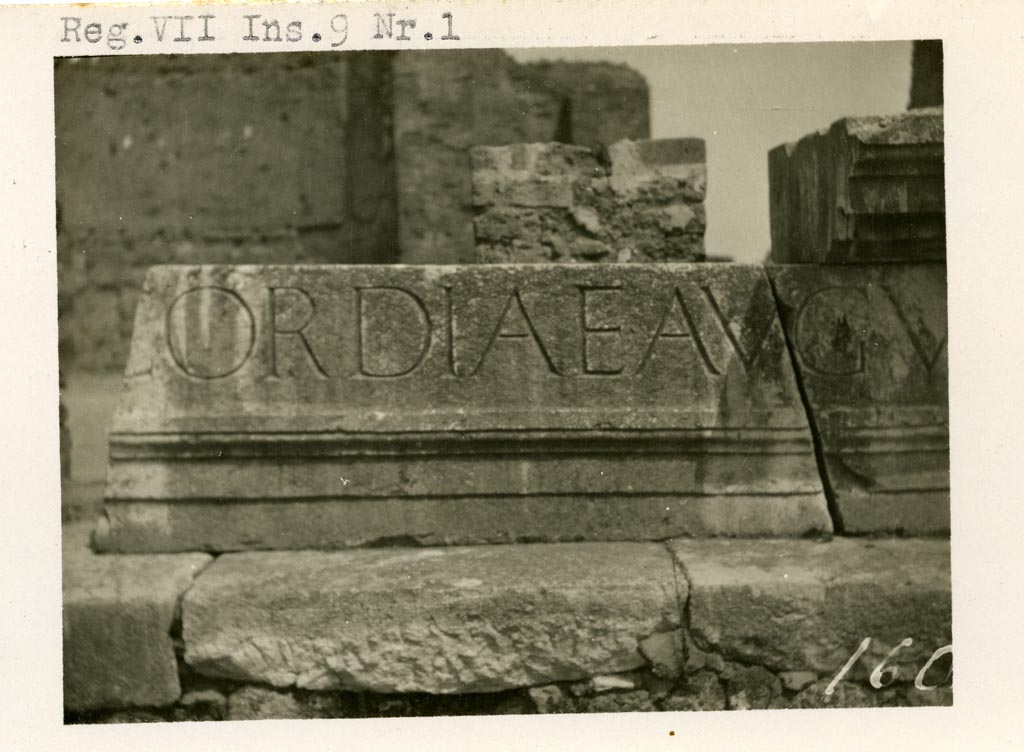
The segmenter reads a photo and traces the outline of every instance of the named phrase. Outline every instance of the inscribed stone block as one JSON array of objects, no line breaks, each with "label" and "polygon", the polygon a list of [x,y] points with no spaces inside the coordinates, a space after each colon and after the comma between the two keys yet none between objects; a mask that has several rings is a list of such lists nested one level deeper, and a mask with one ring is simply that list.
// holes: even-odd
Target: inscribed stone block
[{"label": "inscribed stone block", "polygon": [[111,430],[106,509],[98,540],[108,550],[151,550],[343,547],[398,540],[430,544],[562,540],[649,540],[681,535],[804,535],[831,531],[808,426],[766,275],[752,265],[620,265],[153,267],[137,315],[125,387]]},{"label": "inscribed stone block", "polygon": [[914,534],[949,532],[949,496],[948,363],[946,317],[946,272],[943,264],[893,265],[879,266],[768,266],[810,412],[812,427],[820,437],[828,483],[841,531],[850,533],[899,532]]}]

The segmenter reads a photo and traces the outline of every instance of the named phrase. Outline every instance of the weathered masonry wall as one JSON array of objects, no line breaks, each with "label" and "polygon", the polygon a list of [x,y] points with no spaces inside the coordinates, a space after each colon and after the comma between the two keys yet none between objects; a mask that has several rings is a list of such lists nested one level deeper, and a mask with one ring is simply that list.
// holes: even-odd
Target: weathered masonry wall
[{"label": "weathered masonry wall", "polygon": [[566,63],[519,65],[502,52],[492,50],[460,51],[421,51],[402,53],[395,60],[395,146],[399,171],[399,230],[403,263],[465,263],[474,261],[473,206],[468,149],[474,146],[495,146],[523,142],[561,142],[588,145],[613,143],[621,139],[642,139],[650,136],[648,90],[643,77],[623,65]]},{"label": "weathered masonry wall", "polygon": [[394,159],[390,145],[389,73],[386,58],[358,53],[344,56],[292,55],[103,58],[57,61],[55,72],[59,279],[64,370],[122,370],[132,321],[145,269],[155,263],[194,262],[331,263],[393,260],[397,255]]},{"label": "weathered masonry wall", "polygon": [[574,64],[520,66],[499,50],[469,50],[454,52],[232,55],[68,59],[55,62],[56,140],[62,365],[64,371],[119,372],[124,366],[134,310],[146,267],[158,263],[447,263],[472,261],[474,248],[469,147],[524,141],[608,141],[649,136],[647,86],[638,74],[619,66]]}]

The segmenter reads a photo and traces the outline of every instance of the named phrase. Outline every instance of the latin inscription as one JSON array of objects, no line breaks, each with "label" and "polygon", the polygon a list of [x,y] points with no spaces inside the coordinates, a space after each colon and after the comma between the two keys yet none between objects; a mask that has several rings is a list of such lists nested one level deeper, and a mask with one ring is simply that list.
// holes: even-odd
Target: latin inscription
[{"label": "latin inscription", "polygon": [[820,288],[804,298],[795,315],[795,345],[804,365],[810,372],[830,376],[854,376],[864,374],[870,352],[879,348],[881,344],[873,333],[877,327],[872,321],[880,315],[873,307],[882,305],[891,312],[892,327],[884,327],[902,333],[930,382],[947,342],[947,334],[936,330],[934,324],[930,325],[888,285],[878,285],[881,295],[873,296],[865,286],[833,286]]},{"label": "latin inscription", "polygon": [[[200,380],[223,379],[239,372],[259,348],[266,348],[266,379],[296,378],[305,373],[318,380],[339,377],[379,379],[406,377],[424,366],[436,349],[443,349],[447,376],[462,378],[499,372],[499,360],[512,358],[555,377],[613,377],[642,375],[656,363],[691,363],[710,378],[722,377],[733,364],[744,373],[754,368],[776,324],[773,316],[758,315],[752,322],[741,322],[709,285],[663,287],[652,292],[654,315],[645,330],[629,324],[630,307],[620,284],[574,285],[577,307],[570,348],[538,324],[539,297],[515,286],[492,300],[500,303],[486,319],[467,321],[465,306],[451,286],[439,287],[440,297],[398,286],[358,286],[350,288],[355,300],[350,335],[337,345],[354,348],[354,368],[338,372],[324,348],[332,346],[312,335],[325,317],[339,315],[335,307],[321,305],[309,291],[297,286],[268,286],[262,300],[246,300],[238,291],[217,285],[195,287],[176,296],[165,311],[167,353],[180,374]],[[905,344],[900,345],[921,365],[930,381],[945,348],[948,336],[883,284],[872,293],[863,286],[828,286],[807,294],[795,314],[794,343],[804,366],[814,373],[830,376],[864,375],[868,360],[882,344],[872,338],[873,306],[884,306]],[[572,308],[568,292],[556,302],[560,309]]]},{"label": "latin inscription", "polygon": [[946,345],[947,334],[943,333],[939,336],[929,329],[920,317],[912,318],[906,308],[889,287],[882,288],[892,305],[916,353],[925,367],[930,379],[941,354]]},{"label": "latin inscription", "polygon": [[254,349],[256,334],[255,320],[251,308],[235,290],[213,286],[204,286],[191,289],[177,296],[168,308],[165,319],[168,351],[174,363],[182,373],[197,379],[220,379],[234,374],[248,361]]},{"label": "latin inscription", "polygon": [[[752,327],[734,319],[710,286],[661,286],[653,291],[644,326],[630,319],[632,308],[621,284],[569,286],[555,301],[516,286],[487,300],[490,313],[483,317],[449,285],[432,292],[397,286],[353,286],[347,290],[353,301],[351,309],[322,300],[303,287],[284,285],[263,287],[261,299],[250,289],[247,302],[237,290],[215,286],[197,287],[178,295],[166,312],[166,342],[170,359],[182,375],[198,379],[221,379],[237,373],[262,350],[260,378],[338,378],[391,379],[415,374],[439,349],[444,351],[445,374],[458,379],[500,373],[501,363],[521,363],[553,377],[617,377],[642,375],[657,364],[693,363],[708,379],[722,377],[734,362],[742,373],[753,368],[777,322],[772,315],[760,315]],[[573,325],[551,334],[551,304],[571,317],[573,293],[578,304]],[[332,346],[351,352],[351,367],[339,369],[329,350]],[[326,331],[340,331],[340,341],[324,341]],[[540,309],[546,307],[546,326],[541,326]],[[573,339],[567,348],[564,336]]]},{"label": "latin inscription", "polygon": [[476,376],[490,351],[499,340],[528,340],[532,341],[551,374],[562,375],[556,367],[551,357],[526,309],[519,290],[515,288],[506,300],[497,324],[486,344],[475,368],[469,373]]},{"label": "latin inscription", "polygon": [[[400,287],[360,287],[356,289],[357,305],[357,348],[360,375],[367,377],[388,378],[404,376],[412,372],[422,364],[430,349],[433,325],[427,306],[418,294]],[[380,356],[384,351],[383,342],[378,342],[372,331],[386,329],[389,323],[393,326],[396,319],[407,323],[401,334],[409,336],[415,343],[397,357],[385,358]],[[377,326],[373,326],[373,321],[378,321]]]},{"label": "latin inscription", "polygon": [[[330,377],[317,357],[304,332],[315,316],[316,305],[312,297],[302,289],[294,287],[270,287],[268,291],[269,316],[273,332],[268,339],[270,350],[271,373],[274,378],[279,378],[278,363],[278,338],[287,336],[294,337],[307,357],[312,368],[317,375],[325,378]],[[291,308],[298,308],[302,313],[292,315],[292,321],[282,321],[279,301],[279,297],[293,299]]]},{"label": "latin inscription", "polygon": [[624,366],[615,366],[607,363],[592,354],[592,349],[600,351],[601,345],[609,345],[621,337],[622,328],[620,324],[603,323],[594,320],[595,312],[592,308],[601,299],[617,299],[621,293],[621,284],[610,286],[578,286],[580,297],[580,323],[582,335],[582,373],[590,375],[617,375],[623,372]]}]

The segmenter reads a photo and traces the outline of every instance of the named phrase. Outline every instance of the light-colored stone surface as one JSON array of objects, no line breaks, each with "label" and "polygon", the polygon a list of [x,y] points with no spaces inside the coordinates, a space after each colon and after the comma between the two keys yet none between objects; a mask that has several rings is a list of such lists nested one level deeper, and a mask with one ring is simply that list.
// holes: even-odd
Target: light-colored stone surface
[{"label": "light-colored stone surface", "polygon": [[804,535],[831,531],[807,419],[767,277],[762,268],[736,264],[541,264],[444,266],[173,266],[151,268],[138,313],[122,398],[111,428],[104,550],[133,551],[339,548],[385,542],[464,544],[551,540],[660,540],[679,535]]},{"label": "light-colored stone surface", "polygon": [[158,706],[173,703],[181,693],[171,631],[180,596],[212,558],[205,554],[158,555],[97,555],[88,548],[89,525],[65,526],[63,530],[63,652],[65,709],[75,711],[136,706]]},{"label": "light-colored stone surface", "polygon": [[530,688],[528,692],[530,699],[533,703],[537,712],[546,713],[571,712],[571,705],[562,688],[557,685],[546,685],[544,686]]},{"label": "light-colored stone surface", "polygon": [[763,540],[759,541],[674,541],[669,544],[681,573],[689,584],[688,614],[690,632],[701,648],[720,653],[730,660],[775,671],[811,671],[826,680],[836,676],[864,639],[871,638],[869,647],[847,677],[862,681],[904,638],[912,638],[913,644],[899,650],[886,665],[897,666],[900,682],[910,682],[935,650],[951,643],[951,598],[949,546],[947,541],[918,539],[876,540],[838,538],[828,542]]},{"label": "light-colored stone surface", "polygon": [[685,657],[682,630],[654,634],[642,641],[639,647],[641,652],[650,662],[654,673],[661,678],[678,678],[683,672]]},{"label": "light-colored stone surface", "polygon": [[281,552],[222,555],[189,592],[182,607],[186,660],[199,673],[284,687],[442,693],[486,692],[630,670],[646,664],[637,646],[646,636],[678,628],[682,609],[670,555],[663,545],[583,543],[434,549],[385,549],[342,552]]}]

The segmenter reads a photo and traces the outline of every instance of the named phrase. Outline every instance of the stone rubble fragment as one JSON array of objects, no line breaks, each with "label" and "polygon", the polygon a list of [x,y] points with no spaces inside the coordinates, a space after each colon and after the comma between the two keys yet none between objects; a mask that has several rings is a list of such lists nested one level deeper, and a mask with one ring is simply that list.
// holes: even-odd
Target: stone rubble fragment
[{"label": "stone rubble fragment", "polygon": [[477,262],[487,263],[526,262],[630,262],[695,261],[704,260],[706,171],[704,142],[698,138],[618,141],[604,149],[555,143],[526,143],[471,149]]}]

